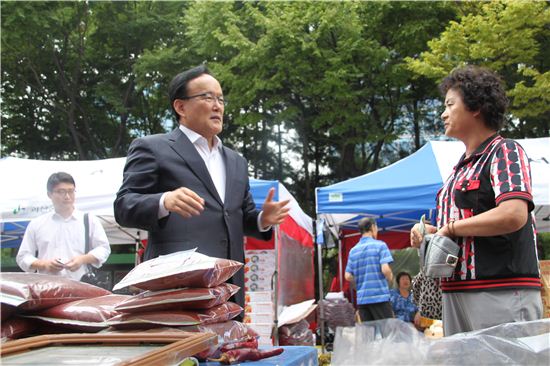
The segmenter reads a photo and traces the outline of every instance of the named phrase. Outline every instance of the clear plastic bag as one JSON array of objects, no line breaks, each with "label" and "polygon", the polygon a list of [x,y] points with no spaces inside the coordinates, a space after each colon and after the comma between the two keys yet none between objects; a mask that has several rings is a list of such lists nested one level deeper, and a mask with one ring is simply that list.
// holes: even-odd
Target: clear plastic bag
[{"label": "clear plastic bag", "polygon": [[233,321],[226,321],[228,322],[215,323],[211,324],[185,327],[182,327],[178,329],[190,332],[214,333],[218,335],[218,344],[195,355],[198,359],[205,360],[208,358],[218,358],[221,352],[221,348],[226,345],[245,341],[246,340],[259,338],[259,335],[254,330],[241,322]]},{"label": "clear plastic bag", "polygon": [[298,322],[292,324],[288,324],[280,327],[278,331],[279,335],[279,345],[284,346],[284,345],[293,346],[314,346],[314,339],[312,331],[309,328],[309,324],[304,318]]},{"label": "clear plastic bag", "polygon": [[320,317],[320,308],[322,305],[324,314],[324,318],[330,328],[334,330],[338,327],[353,326],[355,323],[355,310],[352,304],[348,300],[344,298],[345,299],[327,299],[319,301],[323,304],[317,308],[319,319]]},{"label": "clear plastic bag", "polygon": [[409,365],[413,364],[434,365],[493,365],[497,364],[516,365],[547,365],[550,358],[550,318],[529,322],[508,323],[482,330],[458,334],[448,337],[434,340],[426,338],[410,324],[397,319],[385,319],[359,324],[354,327],[342,327],[337,329],[331,365]]}]

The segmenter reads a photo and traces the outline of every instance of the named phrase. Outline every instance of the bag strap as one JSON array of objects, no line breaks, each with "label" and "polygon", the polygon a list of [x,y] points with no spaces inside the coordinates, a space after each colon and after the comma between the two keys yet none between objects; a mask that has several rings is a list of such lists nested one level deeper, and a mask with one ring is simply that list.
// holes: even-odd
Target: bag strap
[{"label": "bag strap", "polygon": [[[89,231],[90,233],[89,214],[85,212],[84,217],[85,237],[85,250],[84,254],[88,254],[90,250],[90,238]],[[90,264],[86,264],[87,273],[88,272],[92,272],[92,268]]]},{"label": "bag strap", "polygon": [[84,217],[85,237],[85,249],[84,253],[86,254],[89,252],[90,248],[89,226],[89,214],[85,212]]}]

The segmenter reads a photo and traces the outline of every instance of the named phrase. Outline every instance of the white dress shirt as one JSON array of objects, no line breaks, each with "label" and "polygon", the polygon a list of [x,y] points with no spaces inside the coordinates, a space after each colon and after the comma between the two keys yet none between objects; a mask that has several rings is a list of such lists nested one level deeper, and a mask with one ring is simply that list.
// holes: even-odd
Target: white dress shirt
[{"label": "white dress shirt", "polygon": [[[16,258],[19,267],[27,272],[35,272],[31,267],[32,263],[38,259],[54,259],[58,258],[64,263],[77,256],[85,254],[85,238],[84,213],[75,209],[70,217],[65,218],[54,212],[50,212],[33,219],[29,224],[26,230]],[[103,228],[96,216],[89,215],[90,253],[98,260],[100,264],[91,264],[98,268],[107,260],[111,251],[107,237]],[[74,272],[64,269],[58,272],[50,272],[39,270],[37,272],[59,275],[78,280],[87,272],[85,264]]]},{"label": "white dress shirt", "polygon": [[[180,123],[179,127],[182,132],[187,136],[203,160],[222,202],[225,200],[226,176],[225,162],[222,155],[222,143],[218,136],[214,137],[213,147],[211,150],[206,138],[185,126]],[[164,205],[164,201],[167,191],[160,197],[158,219],[168,216],[169,212]],[[259,230],[262,232],[268,231],[271,227],[263,228],[261,226],[261,221],[262,211],[258,216],[257,223]]]}]

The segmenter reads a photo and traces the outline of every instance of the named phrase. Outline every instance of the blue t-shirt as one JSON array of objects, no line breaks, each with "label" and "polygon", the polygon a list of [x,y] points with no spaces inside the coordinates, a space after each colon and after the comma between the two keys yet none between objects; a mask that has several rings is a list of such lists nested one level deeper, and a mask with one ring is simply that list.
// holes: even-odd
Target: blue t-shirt
[{"label": "blue t-shirt", "polygon": [[351,250],[349,254],[347,266],[345,271],[348,272],[354,276],[357,289],[357,304],[362,305],[388,301],[390,297],[388,284],[386,279],[381,270],[381,265],[385,263],[393,263],[393,258],[387,246],[383,241],[377,240],[371,237],[362,237],[358,243]]},{"label": "blue t-shirt", "polygon": [[401,295],[399,289],[392,289],[390,292],[390,299],[394,313],[396,318],[400,319],[406,322],[414,322],[414,316],[418,310],[417,306],[413,303],[413,299],[412,292],[409,292],[409,296],[406,298]]}]

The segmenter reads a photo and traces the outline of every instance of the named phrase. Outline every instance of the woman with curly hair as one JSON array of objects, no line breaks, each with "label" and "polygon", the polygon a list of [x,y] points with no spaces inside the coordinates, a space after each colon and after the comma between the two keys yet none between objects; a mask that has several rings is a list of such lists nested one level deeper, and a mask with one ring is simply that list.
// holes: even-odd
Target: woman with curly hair
[{"label": "woman with curly hair", "polygon": [[[445,109],[442,115],[446,136],[453,137],[465,143],[465,151],[436,197],[436,226],[427,225],[426,232],[450,237],[460,245],[459,260],[452,277],[441,280],[443,321],[445,335],[485,328],[503,323],[541,319],[542,309],[533,209],[534,208],[529,160],[523,148],[515,141],[501,137],[497,132],[503,127],[508,101],[500,78],[488,69],[474,66],[467,66],[455,70],[441,82],[440,89],[445,98]],[[411,245],[419,247],[422,237],[417,224],[411,231]]]}]

